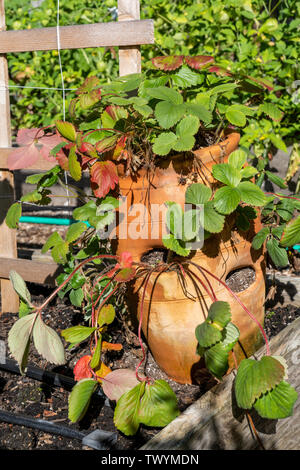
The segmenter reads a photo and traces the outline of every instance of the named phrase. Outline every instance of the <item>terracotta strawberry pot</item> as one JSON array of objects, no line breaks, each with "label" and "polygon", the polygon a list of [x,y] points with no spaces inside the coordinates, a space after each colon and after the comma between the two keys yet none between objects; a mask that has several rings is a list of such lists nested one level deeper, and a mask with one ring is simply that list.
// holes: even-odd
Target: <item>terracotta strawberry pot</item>
[{"label": "terracotta strawberry pot", "polygon": [[[156,272],[151,275],[145,294],[143,313],[142,329],[150,349],[158,365],[174,380],[180,383],[197,383],[199,379],[199,372],[203,367],[203,361],[196,352],[197,342],[194,328],[205,320],[208,309],[212,302],[210,298],[196,280],[186,276],[184,289],[177,272],[170,271],[159,274]],[[214,164],[222,161],[226,162],[230,153],[238,147],[239,135],[233,132],[223,143],[195,151],[195,159],[164,159],[153,174],[147,175],[147,170],[142,170],[135,180],[125,177],[120,179],[120,193],[128,198],[122,212],[127,221],[122,228],[133,225],[137,214],[130,215],[129,207],[134,203],[145,204],[148,208],[148,203],[160,205],[169,200],[174,201],[184,206],[185,196],[187,185],[180,185],[178,179],[193,176],[193,182],[213,182],[210,170]],[[222,232],[212,236],[205,242],[201,250],[193,251],[189,259],[210,271],[224,281],[230,272],[243,267],[251,267],[255,273],[255,280],[247,289],[237,294],[240,299],[262,325],[264,320],[265,276],[264,255],[263,250],[255,251],[251,249],[251,240],[260,228],[260,223],[258,219],[252,223],[248,233],[235,231],[233,222],[228,220]],[[232,320],[240,329],[240,340],[235,349],[238,361],[250,355],[261,346],[262,338],[258,328],[238,303],[220,283],[210,279],[218,300],[228,301],[231,306]],[[151,250],[164,248],[161,237],[153,238],[153,232],[156,237],[163,220],[160,214],[156,217],[144,218],[141,230],[144,237],[139,239],[118,238],[117,254],[126,251],[131,252],[135,261],[140,261],[142,256]],[[131,313],[139,319],[143,289],[143,279],[137,279],[133,284],[128,296],[128,301]],[[199,270],[190,264],[189,271],[199,276]]]}]

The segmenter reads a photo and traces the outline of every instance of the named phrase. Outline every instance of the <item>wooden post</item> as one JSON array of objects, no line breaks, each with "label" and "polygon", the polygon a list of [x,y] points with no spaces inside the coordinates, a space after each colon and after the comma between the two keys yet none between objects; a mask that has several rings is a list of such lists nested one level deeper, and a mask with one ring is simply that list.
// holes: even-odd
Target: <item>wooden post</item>
[{"label": "wooden post", "polygon": [[[8,258],[17,258],[17,252],[16,231],[8,228],[5,222],[5,216],[9,207],[14,200],[14,180],[13,173],[9,171],[5,171],[0,169],[0,256]],[[10,106],[8,89],[5,88],[8,84],[8,70],[6,56],[2,54],[0,56],[0,147],[7,147],[11,146]],[[18,312],[19,306],[19,300],[17,295],[14,290],[10,281],[5,279],[1,279],[1,312],[10,312],[14,313]],[[6,30],[5,19],[5,13],[4,0],[0,0],[0,30]]]},{"label": "wooden post", "polygon": [[[141,57],[140,48],[136,46],[119,46],[119,75],[122,76],[134,73],[141,73]],[[140,4],[139,0],[118,0],[118,21],[140,20]]]}]

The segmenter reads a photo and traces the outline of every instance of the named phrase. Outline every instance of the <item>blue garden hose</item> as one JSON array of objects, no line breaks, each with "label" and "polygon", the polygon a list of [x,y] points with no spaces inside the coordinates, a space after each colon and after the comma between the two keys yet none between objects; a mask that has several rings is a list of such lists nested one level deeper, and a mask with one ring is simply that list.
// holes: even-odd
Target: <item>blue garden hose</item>
[{"label": "blue garden hose", "polygon": [[[22,216],[20,219],[20,223],[30,223],[37,224],[58,225],[65,225],[67,226],[77,222],[79,222],[73,219],[62,218],[48,217],[27,216]],[[83,222],[89,227],[91,226],[90,225],[87,221]]]}]

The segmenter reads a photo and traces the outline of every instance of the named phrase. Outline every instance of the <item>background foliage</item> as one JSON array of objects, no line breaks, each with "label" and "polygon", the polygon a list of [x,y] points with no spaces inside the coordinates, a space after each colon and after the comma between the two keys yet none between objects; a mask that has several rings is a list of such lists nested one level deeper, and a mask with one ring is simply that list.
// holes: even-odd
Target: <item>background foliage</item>
[{"label": "background foliage", "polygon": [[[253,76],[264,76],[270,79],[275,86],[274,91],[269,94],[268,100],[277,104],[285,113],[282,121],[277,125],[279,133],[288,144],[296,141],[300,126],[296,111],[300,100],[299,53],[300,3],[295,0],[183,0],[171,2],[167,0],[141,0],[141,17],[154,19],[156,44],[142,47],[143,67],[147,66],[151,57],[167,54],[209,54],[217,58],[220,63],[234,71],[241,70]],[[49,124],[55,118],[61,118],[62,102],[61,91],[23,90],[11,91],[13,127],[36,127]],[[61,51],[66,88],[75,88],[89,75],[97,74],[103,83],[118,74],[117,49],[94,49]],[[50,87],[61,87],[61,82],[57,51],[13,54],[8,55],[11,85]],[[33,1],[11,0],[6,3],[6,18],[8,29],[21,29],[52,26],[56,26],[56,0]],[[61,0],[60,25],[115,21],[117,0],[84,0]],[[267,125],[263,120],[256,128],[245,130],[256,135],[258,140],[268,131]],[[68,92],[68,100],[72,98],[73,92]]]}]

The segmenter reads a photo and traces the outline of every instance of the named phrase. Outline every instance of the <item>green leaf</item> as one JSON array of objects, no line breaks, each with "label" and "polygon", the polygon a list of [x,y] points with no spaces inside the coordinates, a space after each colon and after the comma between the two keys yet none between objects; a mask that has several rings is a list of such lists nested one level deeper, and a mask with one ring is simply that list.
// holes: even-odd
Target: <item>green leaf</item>
[{"label": "green leaf", "polygon": [[229,352],[231,351],[238,340],[240,335],[239,329],[231,322],[229,322],[225,327],[223,331],[222,332],[223,337],[222,340],[222,344],[226,351]]},{"label": "green leaf", "polygon": [[27,315],[33,311],[33,308],[29,306],[27,302],[23,302],[22,298],[21,300],[20,298],[19,313],[19,318],[21,318]]},{"label": "green leaf", "polygon": [[185,195],[185,200],[186,204],[202,205],[209,201],[210,198],[212,194],[212,189],[211,191],[210,187],[200,183],[192,183],[187,189]]},{"label": "green leaf", "polygon": [[229,122],[234,125],[240,127],[244,127],[246,124],[246,118],[245,114],[241,111],[233,107],[235,105],[228,107],[225,114]]},{"label": "green leaf", "polygon": [[214,201],[210,201],[204,204],[203,215],[203,219],[204,229],[211,233],[217,233],[221,232],[224,226],[225,221],[225,217],[217,212],[214,208]]},{"label": "green leaf", "polygon": [[16,271],[12,270],[9,273],[9,278],[12,283],[13,287],[16,292],[24,302],[30,305],[31,305],[31,298],[30,293],[23,278],[16,272]]},{"label": "green leaf", "polygon": [[223,163],[219,164],[213,165],[212,171],[214,178],[228,186],[235,187],[240,183],[241,179],[240,171],[238,169],[231,165],[226,163],[227,164]]},{"label": "green leaf", "polygon": [[84,294],[82,288],[77,288],[79,289],[72,289],[69,295],[70,300],[73,306],[81,307],[84,297]]},{"label": "green leaf", "polygon": [[63,137],[67,139],[72,142],[74,142],[76,141],[76,137],[77,135],[76,130],[73,124],[69,122],[61,121],[56,121],[55,124],[58,131],[61,135]]},{"label": "green leaf", "polygon": [[146,118],[150,116],[153,112],[152,108],[149,106],[145,104],[146,105],[142,105],[134,104],[133,106],[135,110],[141,114],[142,116]]},{"label": "green leaf", "polygon": [[100,333],[100,336],[97,341],[97,344],[90,362],[90,366],[92,369],[96,369],[99,366],[100,362],[102,346],[102,337]]},{"label": "green leaf", "polygon": [[270,103],[264,103],[259,106],[259,112],[262,112],[266,114],[272,119],[276,121],[280,121],[282,118],[284,113],[276,106],[274,104]]},{"label": "green leaf", "polygon": [[30,202],[37,203],[37,202],[42,200],[42,195],[38,190],[34,190],[34,191],[29,192],[22,196],[21,199],[22,202]]},{"label": "green leaf", "polygon": [[279,136],[272,133],[268,135],[269,138],[275,147],[276,147],[280,150],[285,151],[283,152],[287,153],[287,149],[285,144],[281,138]]},{"label": "green leaf", "polygon": [[212,303],[208,311],[208,315],[207,319],[217,325],[222,329],[226,326],[231,319],[231,311],[230,306],[228,302],[220,301],[214,301],[216,302]]},{"label": "green leaf", "polygon": [[161,133],[155,140],[153,146],[153,152],[158,155],[167,155],[171,150],[177,139],[177,136],[172,132],[171,132],[166,133]]},{"label": "green leaf", "polygon": [[279,242],[274,238],[272,238],[267,241],[266,247],[269,254],[272,260],[276,266],[280,267],[284,267],[288,265],[289,263],[288,257],[286,249],[279,246]]},{"label": "green leaf", "polygon": [[51,248],[58,244],[60,244],[64,241],[63,240],[59,234],[57,233],[59,232],[53,232],[49,237],[43,246],[41,252],[44,253],[45,253]]},{"label": "green leaf", "polygon": [[271,390],[282,381],[285,374],[284,366],[276,359],[270,356],[265,356],[258,361],[251,359],[245,359],[241,361],[235,381],[235,393],[238,406],[245,409],[251,409],[254,402],[258,398],[263,394]]},{"label": "green leaf", "polygon": [[270,231],[268,227],[264,227],[255,235],[252,241],[252,247],[256,250],[260,249],[263,244],[270,233]]},{"label": "green leaf", "polygon": [[68,416],[70,420],[74,423],[81,420],[85,414],[89,405],[92,395],[97,386],[97,382],[92,379],[83,379],[76,384],[73,388],[71,393],[69,397],[69,407]]},{"label": "green leaf", "polygon": [[97,207],[95,202],[93,201],[89,201],[89,202],[80,207],[76,207],[73,212],[73,219],[78,220],[87,220],[91,217],[95,217]]},{"label": "green leaf", "polygon": [[67,259],[67,255],[69,252],[69,246],[68,242],[66,242],[62,241],[62,242],[53,247],[51,251],[51,254],[55,262],[59,264],[63,264],[66,263]]},{"label": "green leaf", "polygon": [[66,341],[75,344],[77,344],[83,341],[89,337],[96,329],[95,327],[88,327],[77,325],[78,326],[71,327],[62,331],[61,332],[62,337],[63,336]]},{"label": "green leaf", "polygon": [[97,323],[98,321],[98,326],[101,327],[106,324],[108,325],[112,323],[114,321],[116,313],[114,308],[113,305],[109,304],[108,305],[104,305],[101,309],[98,315],[98,318]]},{"label": "green leaf", "polygon": [[181,119],[185,112],[185,106],[181,104],[174,104],[170,102],[165,101],[161,101],[156,105],[155,110],[155,116],[160,126],[165,129],[168,129],[173,126]]},{"label": "green leaf", "polygon": [[21,203],[17,202],[16,202],[9,207],[5,220],[8,227],[12,229],[18,228],[19,220],[22,214],[22,207]]},{"label": "green leaf", "polygon": [[60,365],[65,363],[65,354],[63,345],[57,333],[43,322],[39,315],[38,315],[34,324],[33,331],[33,338],[34,344],[38,352],[48,361],[55,364]]},{"label": "green leaf", "polygon": [[206,321],[201,324],[197,326],[195,332],[196,338],[198,342],[201,347],[206,348],[211,346],[217,343],[222,340],[222,335],[221,331]]},{"label": "green leaf", "polygon": [[138,413],[138,418],[140,422],[148,426],[159,427],[164,427],[172,421],[179,415],[179,411],[177,403],[177,397],[167,382],[163,380],[155,380],[154,384],[146,384],[145,391],[142,397]]},{"label": "green leaf", "polygon": [[286,247],[290,247],[296,244],[300,243],[300,216],[297,217],[297,218],[292,221],[288,224],[286,226],[284,230],[283,235],[280,241],[280,244]]},{"label": "green leaf", "polygon": [[200,123],[199,119],[195,116],[186,116],[177,124],[176,129],[176,134],[182,137],[186,136],[186,134],[192,135],[196,134],[199,128],[200,124]]},{"label": "green leaf", "polygon": [[272,390],[268,392],[257,400],[254,404],[255,409],[261,417],[269,419],[281,419],[289,417],[293,414],[293,407],[298,397],[298,393],[296,391],[291,385],[284,381],[282,381]]},{"label": "green leaf", "polygon": [[166,224],[172,234],[177,235],[179,235],[179,238],[183,237],[182,236],[183,215],[183,211],[181,206],[177,203],[169,201],[164,202],[168,206],[168,210],[166,216]]},{"label": "green leaf", "polygon": [[217,378],[221,379],[228,369],[228,352],[221,343],[218,343],[213,346],[204,352],[205,365],[210,372]]},{"label": "green leaf", "polygon": [[186,112],[195,116],[196,116],[207,125],[211,123],[212,119],[212,114],[204,105],[196,103],[187,103],[185,104]]},{"label": "green leaf", "polygon": [[239,170],[241,169],[246,162],[247,158],[247,153],[244,149],[240,148],[234,151],[229,155],[228,162],[230,165]]},{"label": "green leaf", "polygon": [[179,136],[177,140],[173,146],[173,149],[178,152],[182,152],[192,150],[195,144],[195,137],[189,134],[187,134],[183,136]]},{"label": "green leaf", "polygon": [[251,166],[247,166],[241,170],[241,175],[242,179],[249,179],[251,178],[258,173],[257,169]]},{"label": "green leaf", "polygon": [[145,382],[142,382],[127,392],[124,393],[117,402],[114,414],[114,423],[117,429],[124,433],[126,436],[133,435],[137,432],[140,423],[139,418],[140,401],[145,391]]},{"label": "green leaf", "polygon": [[269,171],[265,171],[265,172],[269,179],[271,181],[282,189],[286,189],[287,187],[287,186],[283,179],[281,178],[275,174]]},{"label": "green leaf", "polygon": [[165,101],[167,101],[176,105],[179,105],[183,103],[183,99],[181,94],[174,89],[163,86],[159,86],[161,87],[151,88],[147,88],[147,93],[150,97]]},{"label": "green leaf", "polygon": [[174,84],[180,88],[188,88],[192,86],[194,86],[198,84],[200,75],[192,70],[184,64],[176,73],[172,75],[172,80]]},{"label": "green leaf", "polygon": [[173,251],[180,256],[187,256],[190,254],[190,250],[191,249],[185,248],[185,244],[179,240],[176,239],[173,234],[171,234],[166,236],[162,239],[164,246],[170,250]]},{"label": "green leaf", "polygon": [[75,146],[72,146],[69,152],[69,159],[68,157],[69,165],[69,169],[71,177],[76,181],[79,181],[81,178],[82,173],[80,164],[78,160],[77,159],[76,150]]},{"label": "green leaf", "polygon": [[36,313],[32,313],[23,317],[16,322],[13,326],[9,332],[8,337],[8,345],[11,353],[14,358],[18,363],[20,370],[21,374],[23,374],[25,367],[26,367],[30,344],[30,339],[32,327],[36,317]]},{"label": "green leaf", "polygon": [[229,214],[233,212],[237,207],[241,199],[240,193],[238,189],[227,186],[218,189],[215,194],[214,201],[214,206],[219,213],[223,214]]},{"label": "green leaf", "polygon": [[247,204],[257,206],[262,206],[266,204],[266,199],[265,195],[261,189],[255,184],[249,181],[242,181],[237,187],[238,191],[239,189],[240,195],[241,201],[242,201]]},{"label": "green leaf", "polygon": [[81,222],[76,222],[78,223],[73,223],[69,228],[66,234],[66,241],[70,243],[71,243],[78,239],[81,234],[87,229],[87,225],[85,223]]}]

